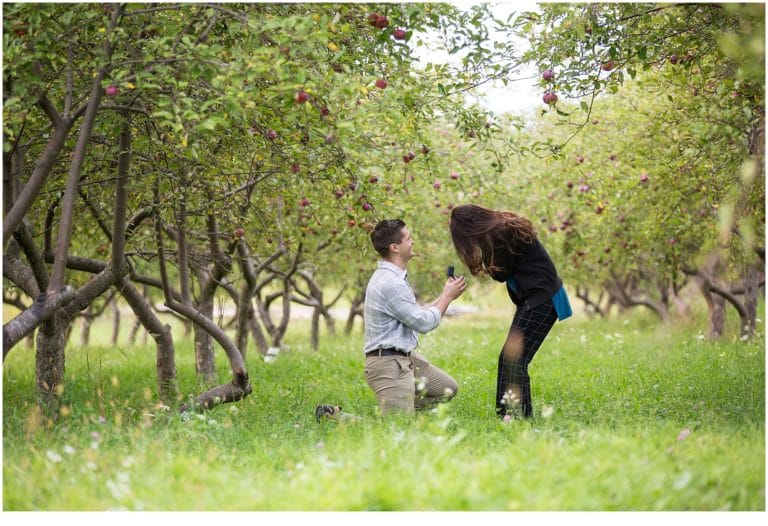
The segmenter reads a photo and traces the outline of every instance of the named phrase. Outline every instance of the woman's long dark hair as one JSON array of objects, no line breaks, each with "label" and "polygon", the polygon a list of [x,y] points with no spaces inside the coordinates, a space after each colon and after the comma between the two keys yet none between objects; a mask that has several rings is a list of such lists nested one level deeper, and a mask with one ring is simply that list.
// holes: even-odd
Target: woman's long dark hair
[{"label": "woman's long dark hair", "polygon": [[483,274],[487,275],[503,270],[494,264],[495,251],[507,249],[514,254],[518,245],[532,243],[536,237],[536,232],[530,220],[513,212],[492,210],[472,204],[455,206],[450,215],[450,230],[454,246],[460,258],[473,275]]}]

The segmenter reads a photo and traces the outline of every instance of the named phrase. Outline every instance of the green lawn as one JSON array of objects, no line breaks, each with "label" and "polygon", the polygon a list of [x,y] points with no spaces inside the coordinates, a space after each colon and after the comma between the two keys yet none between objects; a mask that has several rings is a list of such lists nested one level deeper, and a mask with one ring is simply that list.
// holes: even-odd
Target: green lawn
[{"label": "green lawn", "polygon": [[[301,322],[288,333],[288,348],[273,364],[265,364],[252,353],[247,362],[255,390],[247,399],[183,421],[175,412],[157,409],[153,347],[72,346],[67,355],[66,415],[50,429],[36,418],[33,389],[34,351],[21,344],[6,359],[3,370],[3,501],[5,510],[726,510],[765,510],[765,346],[763,322],[756,340],[742,343],[729,333],[720,343],[702,338],[703,319],[663,328],[644,312],[609,320],[573,319],[557,325],[531,365],[535,419],[502,423],[493,411],[496,360],[512,311],[499,312],[448,318],[438,330],[422,338],[422,352],[456,378],[461,388],[456,399],[436,412],[383,420],[376,416],[375,398],[363,380],[360,327],[351,336],[323,337],[317,354],[307,347],[307,328]],[[179,384],[185,396],[203,389],[195,383],[191,341],[176,341]],[[313,411],[317,403],[335,403],[361,418],[355,421],[315,423]],[[221,381],[229,380],[227,365],[219,356]]]}]

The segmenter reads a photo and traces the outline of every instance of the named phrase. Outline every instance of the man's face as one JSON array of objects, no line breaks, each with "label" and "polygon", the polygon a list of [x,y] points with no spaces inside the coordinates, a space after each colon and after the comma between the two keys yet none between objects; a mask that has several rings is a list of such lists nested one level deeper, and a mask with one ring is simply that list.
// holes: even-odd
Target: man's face
[{"label": "man's face", "polygon": [[407,261],[413,257],[413,253],[412,249],[414,241],[408,228],[404,226],[401,231],[402,237],[401,242],[397,244],[393,244],[391,248],[396,248],[397,252],[403,260]]}]

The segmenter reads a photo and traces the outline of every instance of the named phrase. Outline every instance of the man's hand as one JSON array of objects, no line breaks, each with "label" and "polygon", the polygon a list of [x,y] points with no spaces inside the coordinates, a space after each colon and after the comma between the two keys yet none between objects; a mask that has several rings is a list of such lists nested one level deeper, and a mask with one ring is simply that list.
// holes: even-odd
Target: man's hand
[{"label": "man's hand", "polygon": [[467,284],[463,276],[458,276],[456,277],[449,277],[446,281],[443,291],[443,295],[449,299],[450,302],[458,298],[465,291]]}]

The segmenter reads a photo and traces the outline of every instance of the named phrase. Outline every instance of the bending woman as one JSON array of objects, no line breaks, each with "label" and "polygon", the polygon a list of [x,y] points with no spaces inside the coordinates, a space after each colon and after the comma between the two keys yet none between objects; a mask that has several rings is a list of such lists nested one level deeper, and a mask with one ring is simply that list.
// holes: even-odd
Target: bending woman
[{"label": "bending woman", "polygon": [[450,231],[456,251],[473,276],[488,276],[497,281],[506,283],[507,291],[516,309],[507,339],[499,355],[496,396],[496,411],[499,416],[518,413],[527,418],[533,414],[528,366],[557,319],[563,320],[572,314],[569,300],[552,260],[538,239],[532,223],[528,219],[513,212],[492,210],[476,205],[460,205],[451,210]]}]

